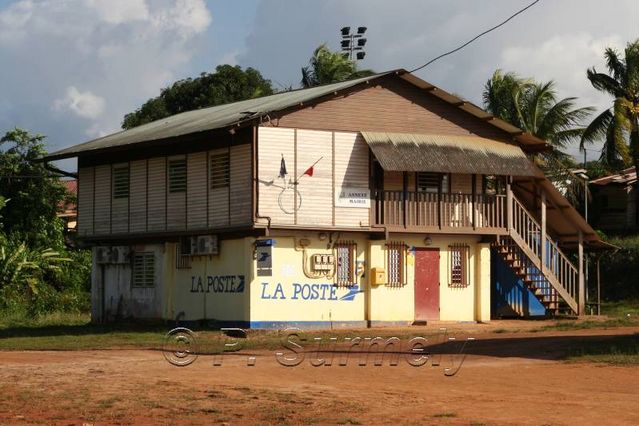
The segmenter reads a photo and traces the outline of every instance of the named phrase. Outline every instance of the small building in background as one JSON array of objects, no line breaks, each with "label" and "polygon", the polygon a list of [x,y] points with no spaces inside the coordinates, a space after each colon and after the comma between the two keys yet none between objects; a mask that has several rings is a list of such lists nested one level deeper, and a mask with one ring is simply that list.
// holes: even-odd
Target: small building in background
[{"label": "small building in background", "polygon": [[592,205],[593,209],[592,223],[598,228],[606,232],[613,232],[630,231],[639,229],[637,209],[637,196],[636,191],[637,173],[634,167],[631,167],[614,174],[597,179],[591,181],[590,187],[593,199]]},{"label": "small building in background", "polygon": [[[59,203],[57,216],[63,220],[65,234],[76,232],[77,222],[77,206],[75,201],[63,201]],[[72,197],[73,200],[77,199],[77,180],[73,179],[61,181],[67,191]]]}]

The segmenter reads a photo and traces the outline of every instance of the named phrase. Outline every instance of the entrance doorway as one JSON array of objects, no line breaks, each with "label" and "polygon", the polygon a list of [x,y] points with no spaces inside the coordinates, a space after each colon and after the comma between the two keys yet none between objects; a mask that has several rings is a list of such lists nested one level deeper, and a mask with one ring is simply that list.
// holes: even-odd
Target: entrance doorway
[{"label": "entrance doorway", "polygon": [[439,320],[439,265],[440,256],[438,248],[416,248],[415,253],[415,321]]}]

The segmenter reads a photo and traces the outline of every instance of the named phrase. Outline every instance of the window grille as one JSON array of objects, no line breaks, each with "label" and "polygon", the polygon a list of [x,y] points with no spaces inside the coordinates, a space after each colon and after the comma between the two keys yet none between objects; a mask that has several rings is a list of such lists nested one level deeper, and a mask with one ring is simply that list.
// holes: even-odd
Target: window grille
[{"label": "window grille", "polygon": [[454,245],[449,247],[449,270],[450,276],[449,283],[449,287],[465,287],[469,286],[469,247],[464,245]]},{"label": "window grille", "polygon": [[403,242],[391,242],[386,245],[387,257],[387,277],[388,279],[387,286],[401,286],[405,284],[406,271],[405,270],[405,259],[406,247]]},{"label": "window grille", "polygon": [[229,152],[224,152],[226,153],[212,154],[210,158],[210,188],[212,189],[229,187],[230,181],[230,161]]},{"label": "window grille", "polygon": [[114,199],[129,198],[130,176],[129,168],[128,164],[123,166],[114,166],[112,170],[112,194]]},{"label": "window grille", "polygon": [[186,159],[178,159],[174,160],[169,160],[168,167],[169,189],[169,193],[175,193],[186,192],[187,184],[187,166]]},{"label": "window grille", "polygon": [[191,269],[191,237],[182,237],[179,242],[176,246],[176,269]]},{"label": "window grille", "polygon": [[155,287],[155,257],[153,252],[136,252],[133,256],[132,279],[132,283],[133,287]]},{"label": "window grille", "polygon": [[351,286],[356,284],[355,262],[356,254],[356,245],[352,240],[347,242],[338,242],[335,247],[336,251],[336,256],[337,268],[335,276],[336,278],[336,284],[339,286]]}]

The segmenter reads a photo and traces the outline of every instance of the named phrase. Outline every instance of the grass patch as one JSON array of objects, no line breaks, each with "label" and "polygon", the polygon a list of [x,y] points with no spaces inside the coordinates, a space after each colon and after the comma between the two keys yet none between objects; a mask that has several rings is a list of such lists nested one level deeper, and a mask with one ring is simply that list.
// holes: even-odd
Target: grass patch
[{"label": "grass patch", "polygon": [[452,412],[444,412],[442,413],[438,413],[433,415],[432,417],[437,418],[452,418],[457,417],[457,414]]},{"label": "grass patch", "polygon": [[569,351],[567,358],[570,361],[590,362],[603,363],[611,365],[630,365],[639,366],[639,334],[632,334],[634,335],[613,336],[606,340],[595,342],[584,342]]}]

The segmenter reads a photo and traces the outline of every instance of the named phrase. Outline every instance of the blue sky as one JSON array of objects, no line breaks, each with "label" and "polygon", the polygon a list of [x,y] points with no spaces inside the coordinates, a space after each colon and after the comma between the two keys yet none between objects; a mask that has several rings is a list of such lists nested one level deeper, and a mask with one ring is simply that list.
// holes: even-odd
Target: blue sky
[{"label": "blue sky", "polygon": [[[299,86],[300,70],[307,62],[314,48],[324,41],[335,50],[339,44],[339,29],[343,26],[368,26],[367,56],[360,66],[381,71],[400,67],[412,68],[458,45],[528,4],[530,0],[396,0],[392,2],[379,0],[245,0],[239,1],[165,0],[0,0],[0,133],[17,126],[47,135],[48,147],[51,151],[119,130],[122,117],[175,80],[208,71],[222,63],[254,66],[278,87]],[[595,66],[603,70],[602,50],[608,46],[620,48],[639,36],[635,19],[639,16],[639,1],[616,0],[613,7],[602,8],[599,0],[542,0],[525,14],[454,55],[439,61],[416,75],[481,105],[482,86],[497,67],[542,80],[555,79],[561,96],[578,96],[580,106],[591,105],[602,111],[610,100],[593,89],[585,78],[586,67]],[[74,161],[64,161],[63,167],[75,169]],[[579,154],[575,146],[570,153]]]}]

